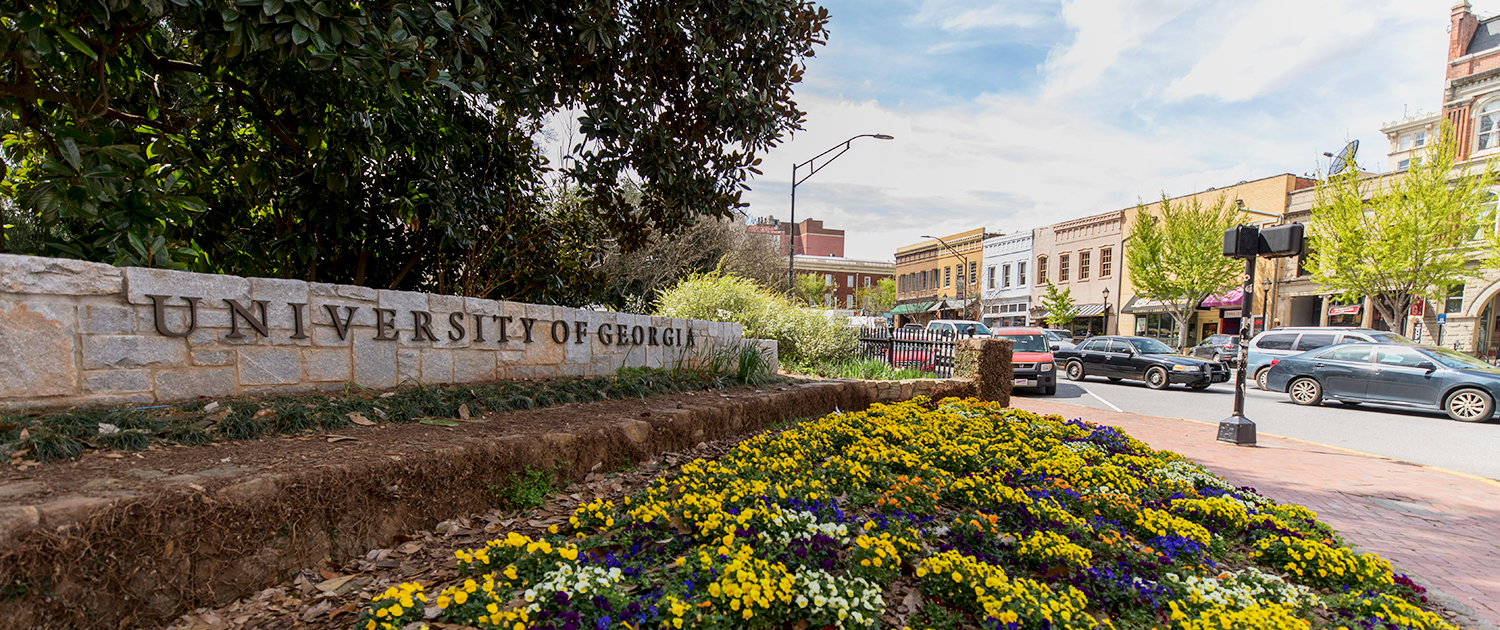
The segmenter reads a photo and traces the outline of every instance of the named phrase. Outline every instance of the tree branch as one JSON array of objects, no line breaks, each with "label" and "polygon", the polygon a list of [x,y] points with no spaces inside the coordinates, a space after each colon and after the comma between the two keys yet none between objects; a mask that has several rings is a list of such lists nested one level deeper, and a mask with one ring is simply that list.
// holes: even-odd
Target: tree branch
[{"label": "tree branch", "polygon": [[[307,150],[289,134],[274,114],[271,107],[264,97],[241,80],[227,73],[221,80],[235,90],[249,96],[254,103],[254,108],[268,126],[272,134],[285,145],[301,154],[306,154]],[[203,66],[184,61],[160,58],[148,50],[144,52],[144,60],[159,72],[186,72],[209,77],[209,73]]]},{"label": "tree branch", "polygon": [[134,125],[154,128],[165,133],[177,134],[182,132],[170,124],[106,107],[97,107],[95,103],[90,103],[85,100],[69,94],[39,87],[31,84],[9,83],[0,83],[0,95],[27,100],[40,100],[64,103],[90,115],[119,121]]}]

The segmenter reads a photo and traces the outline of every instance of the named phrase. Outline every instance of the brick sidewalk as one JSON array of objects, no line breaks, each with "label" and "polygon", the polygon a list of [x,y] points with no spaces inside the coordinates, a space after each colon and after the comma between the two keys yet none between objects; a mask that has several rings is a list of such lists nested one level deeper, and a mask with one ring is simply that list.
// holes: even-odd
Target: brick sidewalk
[{"label": "brick sidewalk", "polygon": [[[1014,398],[1011,405],[1024,410],[1116,426],[1157,449],[1173,451],[1189,457],[1237,486],[1252,486],[1267,497],[1309,507],[1350,542],[1387,558],[1401,571],[1469,609],[1482,621],[1500,626],[1500,483],[1293,439],[1260,435],[1258,448],[1239,447],[1216,442],[1216,426],[1201,422],[1115,412],[1030,398]],[[1459,619],[1467,628],[1474,621]]]}]

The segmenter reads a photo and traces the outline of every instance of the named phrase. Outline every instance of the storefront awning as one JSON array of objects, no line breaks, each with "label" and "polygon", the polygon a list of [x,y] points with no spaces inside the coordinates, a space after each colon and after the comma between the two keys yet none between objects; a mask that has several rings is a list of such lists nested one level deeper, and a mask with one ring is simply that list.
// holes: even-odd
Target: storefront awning
[{"label": "storefront awning", "polygon": [[956,310],[959,308],[951,304],[946,300],[939,300],[926,309],[927,312],[937,313],[946,310]]},{"label": "storefront awning", "polygon": [[1184,302],[1167,302],[1159,300],[1152,300],[1139,296],[1135,296],[1120,309],[1120,312],[1125,314],[1146,313],[1165,313],[1182,306]]},{"label": "storefront awning", "polygon": [[[1104,315],[1109,309],[1109,304],[1105,303],[1097,303],[1095,304],[1085,304],[1075,305],[1074,317],[1096,317]],[[1027,313],[1031,318],[1036,319],[1046,318],[1051,313],[1047,308],[1040,306],[1034,306]]]},{"label": "storefront awning", "polygon": [[1243,286],[1217,295],[1211,295],[1204,299],[1200,306],[1203,308],[1222,308],[1238,307],[1242,305],[1243,297]]},{"label": "storefront awning", "polygon": [[1328,314],[1331,316],[1348,315],[1358,315],[1361,311],[1361,305],[1357,304],[1351,305],[1331,305],[1328,309]]},{"label": "storefront awning", "polygon": [[916,303],[903,304],[894,306],[891,311],[891,315],[907,315],[924,312],[935,302],[914,302]]}]

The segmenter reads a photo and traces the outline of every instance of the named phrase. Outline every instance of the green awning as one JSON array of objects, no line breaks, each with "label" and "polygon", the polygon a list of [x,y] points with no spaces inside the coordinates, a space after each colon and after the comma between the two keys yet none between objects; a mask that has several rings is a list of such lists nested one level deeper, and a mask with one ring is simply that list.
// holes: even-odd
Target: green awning
[{"label": "green awning", "polygon": [[891,311],[892,315],[912,314],[925,312],[935,302],[929,301],[927,302],[921,302],[898,305],[894,306]]}]

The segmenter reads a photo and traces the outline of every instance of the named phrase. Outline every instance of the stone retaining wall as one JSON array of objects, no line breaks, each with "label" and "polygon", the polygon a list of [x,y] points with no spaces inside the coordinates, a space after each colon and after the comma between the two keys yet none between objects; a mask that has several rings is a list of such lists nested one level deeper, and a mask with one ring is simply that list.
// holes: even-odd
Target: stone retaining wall
[{"label": "stone retaining wall", "polygon": [[376,389],[411,382],[426,384],[612,374],[622,367],[659,367],[724,344],[738,344],[743,333],[739,325],[290,280],[213,275],[28,256],[0,255],[0,407],[89,404],[142,404],[181,401],[200,397],[339,388],[350,382]]}]

